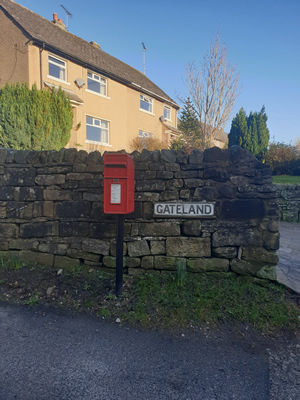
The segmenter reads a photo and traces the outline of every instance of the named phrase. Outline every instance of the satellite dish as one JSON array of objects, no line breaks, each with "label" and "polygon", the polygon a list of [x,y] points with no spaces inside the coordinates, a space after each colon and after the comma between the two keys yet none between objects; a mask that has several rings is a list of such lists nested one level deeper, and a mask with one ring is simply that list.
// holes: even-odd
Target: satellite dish
[{"label": "satellite dish", "polygon": [[75,81],[75,82],[79,88],[83,87],[85,85],[85,81],[81,78],[77,78]]}]

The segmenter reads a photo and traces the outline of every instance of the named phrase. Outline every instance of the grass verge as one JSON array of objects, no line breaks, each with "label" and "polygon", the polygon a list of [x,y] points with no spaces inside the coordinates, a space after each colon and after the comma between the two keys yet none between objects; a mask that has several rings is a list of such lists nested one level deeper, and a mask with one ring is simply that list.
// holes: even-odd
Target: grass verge
[{"label": "grass verge", "polygon": [[300,184],[300,176],[290,176],[284,175],[282,176],[273,176],[273,183],[276,184]]},{"label": "grass verge", "polygon": [[278,284],[248,277],[238,278],[234,273],[228,274],[217,273],[205,274],[186,274],[184,278],[179,280],[176,273],[149,273],[136,277],[124,275],[123,295],[117,299],[114,294],[114,275],[80,266],[64,269],[59,275],[54,268],[37,266],[17,266],[13,264],[0,265],[0,300],[32,306],[41,304],[88,313],[112,320],[119,318],[123,322],[149,328],[161,328],[180,329],[191,326],[197,327],[207,323],[217,326],[224,323],[238,323],[249,324],[263,332],[272,334],[286,328],[295,332],[299,327],[299,306],[300,296]]}]

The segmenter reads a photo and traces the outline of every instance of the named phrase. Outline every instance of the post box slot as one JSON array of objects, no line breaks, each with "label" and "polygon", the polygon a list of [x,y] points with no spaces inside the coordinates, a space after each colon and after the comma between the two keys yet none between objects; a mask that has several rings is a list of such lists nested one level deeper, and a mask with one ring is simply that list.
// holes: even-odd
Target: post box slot
[{"label": "post box slot", "polygon": [[126,165],[124,164],[105,164],[105,167],[112,168],[126,168]]}]

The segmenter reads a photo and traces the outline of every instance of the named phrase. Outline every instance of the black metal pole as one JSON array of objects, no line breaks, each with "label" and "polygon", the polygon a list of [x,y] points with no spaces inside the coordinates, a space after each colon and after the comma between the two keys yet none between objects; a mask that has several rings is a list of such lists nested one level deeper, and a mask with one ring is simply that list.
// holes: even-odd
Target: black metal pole
[{"label": "black metal pole", "polygon": [[117,231],[116,252],[116,296],[118,297],[122,294],[123,274],[123,249],[124,227],[124,216],[120,213],[117,218]]}]

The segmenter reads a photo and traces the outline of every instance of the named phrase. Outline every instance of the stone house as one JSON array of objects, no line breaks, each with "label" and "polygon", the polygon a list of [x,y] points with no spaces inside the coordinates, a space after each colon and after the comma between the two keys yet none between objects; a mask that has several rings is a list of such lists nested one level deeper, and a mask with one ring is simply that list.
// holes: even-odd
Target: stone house
[{"label": "stone house", "polygon": [[169,96],[142,73],[101,50],[100,46],[93,41],[87,42],[67,31],[61,20],[57,18],[57,14],[53,14],[53,20],[49,21],[11,0],[0,0],[0,88],[8,83],[26,82],[31,88],[34,83],[40,88],[57,90],[60,86],[70,99],[74,115],[70,141],[66,147],[79,147],[88,151],[113,151],[123,149],[130,151],[130,142],[135,138],[153,137],[168,144],[172,136],[177,135],[177,112],[180,108]]}]

